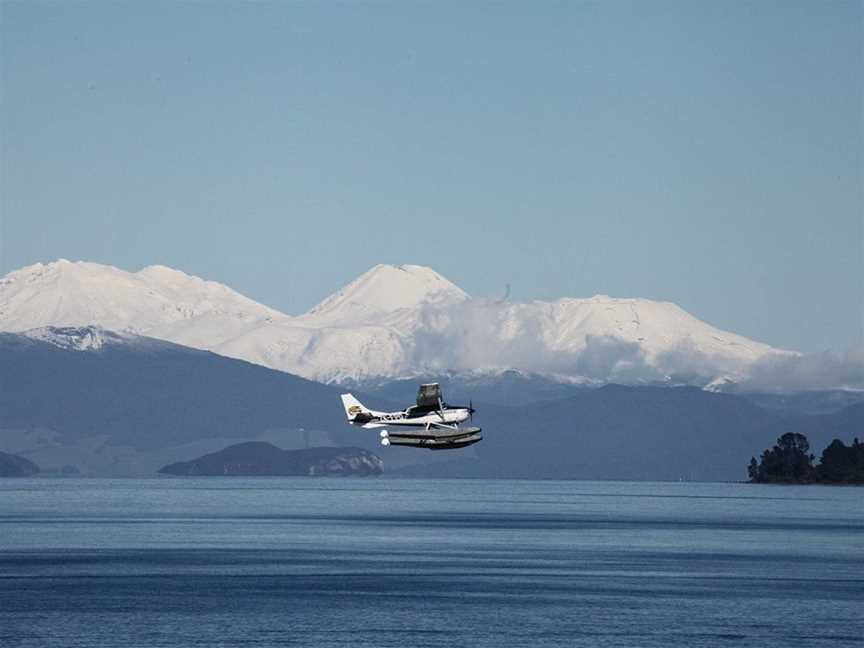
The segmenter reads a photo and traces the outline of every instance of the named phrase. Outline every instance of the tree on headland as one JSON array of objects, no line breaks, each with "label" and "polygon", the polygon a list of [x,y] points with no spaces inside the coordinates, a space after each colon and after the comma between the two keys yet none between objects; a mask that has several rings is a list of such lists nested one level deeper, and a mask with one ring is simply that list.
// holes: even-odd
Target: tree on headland
[{"label": "tree on headland", "polygon": [[822,454],[818,471],[820,481],[832,483],[864,483],[864,445],[855,437],[851,446],[847,446],[841,441],[836,439],[826,447]]},{"label": "tree on headland", "polygon": [[772,448],[764,451],[761,456],[761,460],[757,466],[753,457],[748,470],[752,482],[759,483],[809,483],[815,481],[816,473],[813,464],[815,458],[809,451],[809,443],[805,435],[791,432],[783,434]]},{"label": "tree on headland", "polygon": [[751,457],[750,463],[748,466],[748,475],[751,482],[757,482],[759,474],[759,464],[755,457]]},{"label": "tree on headland", "polygon": [[814,457],[810,452],[809,443],[805,435],[794,433],[786,433],[779,438],[773,448],[764,451],[761,456],[761,461],[751,458],[748,468],[748,475],[751,483],[827,483],[864,484],[864,446],[856,437],[851,446],[847,446],[841,441],[836,439],[824,449],[818,466],[813,465]]}]

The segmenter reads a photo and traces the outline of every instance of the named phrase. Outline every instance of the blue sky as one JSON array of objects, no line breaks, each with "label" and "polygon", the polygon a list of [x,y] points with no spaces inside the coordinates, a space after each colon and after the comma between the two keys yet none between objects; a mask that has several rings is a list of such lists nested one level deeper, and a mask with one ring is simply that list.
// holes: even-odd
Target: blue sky
[{"label": "blue sky", "polygon": [[860,2],[783,2],[308,3],[2,3],[2,213],[0,217],[0,272],[60,257],[109,263],[133,270],[157,262],[220,281],[271,306],[298,314],[376,262],[430,265],[474,295],[501,295],[509,282],[514,300],[605,294],[671,300],[712,324],[782,347],[810,351],[864,343],[864,127],[862,123],[864,11]]}]

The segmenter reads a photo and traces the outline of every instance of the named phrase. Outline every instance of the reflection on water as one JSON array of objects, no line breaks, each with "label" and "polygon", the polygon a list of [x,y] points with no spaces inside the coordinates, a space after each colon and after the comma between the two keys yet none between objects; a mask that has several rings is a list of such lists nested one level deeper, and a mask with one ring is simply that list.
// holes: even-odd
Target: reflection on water
[{"label": "reflection on water", "polygon": [[0,645],[5,646],[516,646],[864,646],[864,491],[855,488],[783,487],[719,484],[352,479],[206,478],[131,480],[0,480]]}]

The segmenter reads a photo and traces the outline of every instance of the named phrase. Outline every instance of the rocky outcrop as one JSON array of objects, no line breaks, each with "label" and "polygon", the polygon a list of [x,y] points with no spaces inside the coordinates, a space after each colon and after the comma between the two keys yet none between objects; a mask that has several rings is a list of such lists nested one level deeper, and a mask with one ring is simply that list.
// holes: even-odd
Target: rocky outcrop
[{"label": "rocky outcrop", "polygon": [[0,452],[0,477],[24,477],[33,475],[39,472],[39,467],[32,462],[22,457],[11,454]]},{"label": "rocky outcrop", "polygon": [[354,447],[322,447],[294,450],[284,450],[265,442],[248,442],[230,446],[220,451],[202,456],[195,460],[170,464],[158,470],[163,474],[181,476],[368,476],[381,474],[383,463],[379,456],[363,449]]}]

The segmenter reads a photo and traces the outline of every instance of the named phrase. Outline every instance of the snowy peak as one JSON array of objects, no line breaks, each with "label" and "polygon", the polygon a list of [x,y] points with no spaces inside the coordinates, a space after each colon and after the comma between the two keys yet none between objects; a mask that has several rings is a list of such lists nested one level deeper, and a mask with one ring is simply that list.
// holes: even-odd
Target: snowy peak
[{"label": "snowy peak", "polygon": [[445,305],[468,299],[468,295],[457,286],[430,268],[416,265],[396,265],[378,264],[341,289],[328,297],[302,316],[305,320],[332,323],[343,322],[366,323],[371,319],[405,309],[415,309],[424,304]]},{"label": "snowy peak", "polygon": [[22,334],[28,338],[48,343],[63,349],[79,351],[91,351],[98,350],[109,344],[119,344],[126,343],[133,339],[133,336],[107,331],[97,326],[75,327],[57,327],[47,326],[26,331]]},{"label": "snowy peak", "polygon": [[628,342],[640,344],[646,353],[652,356],[666,352],[670,352],[684,344],[705,355],[721,354],[734,356],[738,362],[750,362],[772,349],[768,346],[711,326],[695,317],[674,303],[635,298],[615,298],[604,295],[598,295],[588,299],[565,298],[549,304],[555,311],[555,329],[560,337],[572,344],[578,336],[612,336]]},{"label": "snowy peak", "polygon": [[86,262],[72,262],[63,259],[47,264],[38,263],[11,273],[0,279],[0,329],[15,332],[46,326],[77,327],[95,324],[107,329],[143,331],[160,330],[168,340],[171,332],[165,328],[203,317],[242,322],[263,321],[286,316],[251,300],[216,282],[208,281],[162,266],[151,266],[137,273],[128,272],[112,266]]}]

